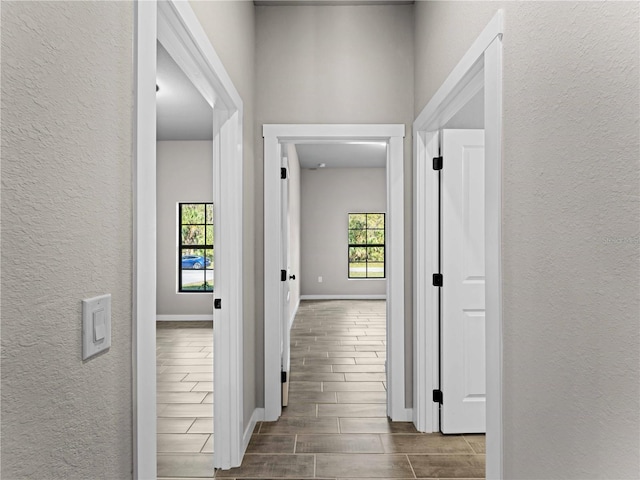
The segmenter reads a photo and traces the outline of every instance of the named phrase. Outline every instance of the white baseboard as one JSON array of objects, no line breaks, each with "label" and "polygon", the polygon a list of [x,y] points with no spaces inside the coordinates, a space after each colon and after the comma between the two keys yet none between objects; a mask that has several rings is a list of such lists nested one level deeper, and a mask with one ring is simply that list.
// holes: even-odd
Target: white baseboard
[{"label": "white baseboard", "polygon": [[156,321],[213,321],[213,314],[195,315],[188,315],[171,314],[167,315],[156,315]]},{"label": "white baseboard", "polygon": [[338,294],[336,295],[301,295],[300,299],[303,300],[386,300],[386,294],[365,294],[361,295],[355,294],[356,295],[346,294]]},{"label": "white baseboard", "polygon": [[246,429],[245,430],[243,435],[243,439],[242,456],[243,457],[245,453],[256,425],[258,421],[264,420],[264,408],[256,408],[253,412]]}]

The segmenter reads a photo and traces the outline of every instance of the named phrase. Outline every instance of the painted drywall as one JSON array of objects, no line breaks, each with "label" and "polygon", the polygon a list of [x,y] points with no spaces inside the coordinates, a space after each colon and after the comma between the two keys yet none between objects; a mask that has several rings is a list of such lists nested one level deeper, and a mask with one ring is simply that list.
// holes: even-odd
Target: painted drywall
[{"label": "painted drywall", "polygon": [[258,172],[258,159],[254,157],[254,135],[255,31],[255,7],[251,1],[191,1],[190,3],[242,99],[244,112],[243,125],[243,173],[244,177],[243,190],[243,265],[244,363],[244,418],[246,427],[255,409],[264,405],[263,380],[263,361],[262,312],[256,308],[262,306],[261,274],[257,273],[258,265],[262,260],[256,258],[256,251],[262,249],[261,233],[256,226],[256,217],[263,214],[255,211],[257,199],[256,184],[262,185],[262,178]]},{"label": "painted drywall", "polygon": [[177,279],[178,271],[177,261],[178,255],[178,202],[213,202],[213,143],[209,141],[158,141],[157,146],[157,306],[157,315],[213,315],[213,293],[177,293],[178,285]]},{"label": "painted drywall", "polygon": [[444,127],[450,129],[484,129],[484,87],[478,93],[451,118]]},{"label": "painted drywall", "polygon": [[[406,125],[407,133],[404,144],[405,206],[405,306],[407,406],[411,407],[412,357],[412,236],[411,127],[413,120],[413,5],[364,5],[360,6],[272,6],[256,7],[256,76],[260,87],[256,89],[256,129],[255,133],[256,179],[262,179],[263,152],[262,125],[268,123],[398,123]],[[258,279],[263,279],[263,186],[256,180],[256,270]],[[256,298],[263,296],[262,282],[257,281]]]},{"label": "painted drywall", "polygon": [[290,144],[286,146],[288,165],[288,192],[289,196],[288,213],[289,236],[288,249],[288,264],[290,271],[290,275],[295,275],[295,279],[289,281],[290,294],[289,309],[289,318],[293,319],[300,301],[300,289],[301,256],[300,252],[301,248],[301,173],[300,164],[295,145]]},{"label": "painted drywall", "polygon": [[[386,291],[386,279],[348,279],[348,213],[386,213],[386,168],[327,168],[313,170],[302,170],[301,180],[302,202],[301,229],[301,269],[302,295],[384,295]],[[319,275],[323,279],[322,283],[318,282]]]},{"label": "painted drywall", "polygon": [[[2,338],[1,409],[2,420],[1,477],[8,479],[43,478],[58,479],[131,478],[132,466],[132,280],[133,62],[133,4],[129,2],[17,2],[2,2],[1,23],[2,65],[2,198],[1,268]],[[112,295],[112,342],[109,350],[86,361],[82,361],[81,299],[108,293]]]},{"label": "painted drywall", "polygon": [[639,110],[639,2],[517,2],[501,4],[490,2],[417,2],[415,6],[416,38],[415,113],[420,111],[499,7],[505,9],[504,58],[504,98],[502,262],[503,276],[503,384],[504,478],[581,478],[638,478],[640,474],[640,345],[639,333],[640,305]]}]

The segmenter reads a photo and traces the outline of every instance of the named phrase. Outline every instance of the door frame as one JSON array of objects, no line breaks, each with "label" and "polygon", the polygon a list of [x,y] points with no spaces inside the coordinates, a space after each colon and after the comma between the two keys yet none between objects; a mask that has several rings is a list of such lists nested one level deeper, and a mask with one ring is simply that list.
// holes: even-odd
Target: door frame
[{"label": "door frame", "polygon": [[215,253],[216,268],[225,276],[217,280],[215,297],[223,299],[223,309],[214,310],[214,374],[217,387],[214,394],[214,431],[223,441],[217,442],[213,458],[214,467],[227,469],[240,464],[243,452],[243,342],[242,337],[243,315],[242,282],[242,226],[243,166],[242,135],[243,103],[230,78],[188,2],[177,0],[135,2],[135,58],[135,137],[133,255],[134,268],[132,354],[133,388],[133,476],[137,479],[157,479],[156,406],[156,97],[156,42],[159,40],[213,108],[213,161],[214,219],[219,226],[215,252],[224,249],[224,256]]},{"label": "door frame", "polygon": [[412,409],[405,407],[405,374],[404,279],[404,153],[403,141],[405,133],[405,125],[375,124],[368,125],[308,124],[295,124],[283,125],[263,125],[264,150],[264,367],[265,421],[276,421],[281,413],[281,357],[280,353],[282,308],[280,290],[280,277],[281,253],[273,256],[272,252],[281,252],[280,242],[281,230],[280,166],[283,143],[309,143],[361,141],[388,141],[386,170],[387,186],[387,225],[386,229],[387,289],[387,414],[393,421],[410,421],[413,416]]},{"label": "door frame", "polygon": [[485,241],[486,290],[486,362],[487,400],[486,475],[487,479],[502,478],[503,468],[502,387],[502,270],[501,262],[502,146],[502,41],[504,29],[504,13],[499,9],[494,16],[416,119],[413,126],[414,150],[414,269],[414,402],[414,422],[418,430],[429,432],[438,431],[438,405],[432,401],[432,390],[437,388],[439,362],[438,341],[438,289],[432,286],[431,274],[437,271],[438,241],[437,216],[437,176],[433,174],[431,158],[438,156],[439,130],[476,94],[484,87],[485,173]]}]

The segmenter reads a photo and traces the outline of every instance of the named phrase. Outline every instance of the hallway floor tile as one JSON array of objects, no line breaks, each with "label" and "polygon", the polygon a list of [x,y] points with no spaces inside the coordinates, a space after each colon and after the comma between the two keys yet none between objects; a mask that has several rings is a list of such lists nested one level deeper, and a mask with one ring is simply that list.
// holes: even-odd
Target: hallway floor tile
[{"label": "hallway floor tile", "polygon": [[213,337],[212,327],[205,324],[184,326],[177,322],[159,322],[157,329],[157,425],[158,477],[163,479],[170,478],[213,478],[213,407],[212,403],[213,381],[213,357],[212,353]]},{"label": "hallway floor tile", "polygon": [[217,473],[216,477],[236,480],[315,479],[335,480],[443,478],[484,478],[484,435],[466,435],[448,436],[418,433],[410,422],[390,422],[386,416],[385,345],[385,330],[386,318],[384,301],[302,301],[291,334],[291,376],[289,402],[278,422],[260,422],[253,435],[241,467]]}]

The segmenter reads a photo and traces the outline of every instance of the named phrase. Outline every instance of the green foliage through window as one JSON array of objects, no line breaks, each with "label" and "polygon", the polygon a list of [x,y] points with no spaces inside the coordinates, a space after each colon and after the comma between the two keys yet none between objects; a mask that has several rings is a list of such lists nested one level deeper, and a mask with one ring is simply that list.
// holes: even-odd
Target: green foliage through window
[{"label": "green foliage through window", "polygon": [[385,213],[354,213],[349,215],[348,264],[348,278],[385,278]]},{"label": "green foliage through window", "polygon": [[179,270],[179,292],[213,292],[214,275],[214,244],[213,203],[179,203],[179,256],[178,260]]}]

